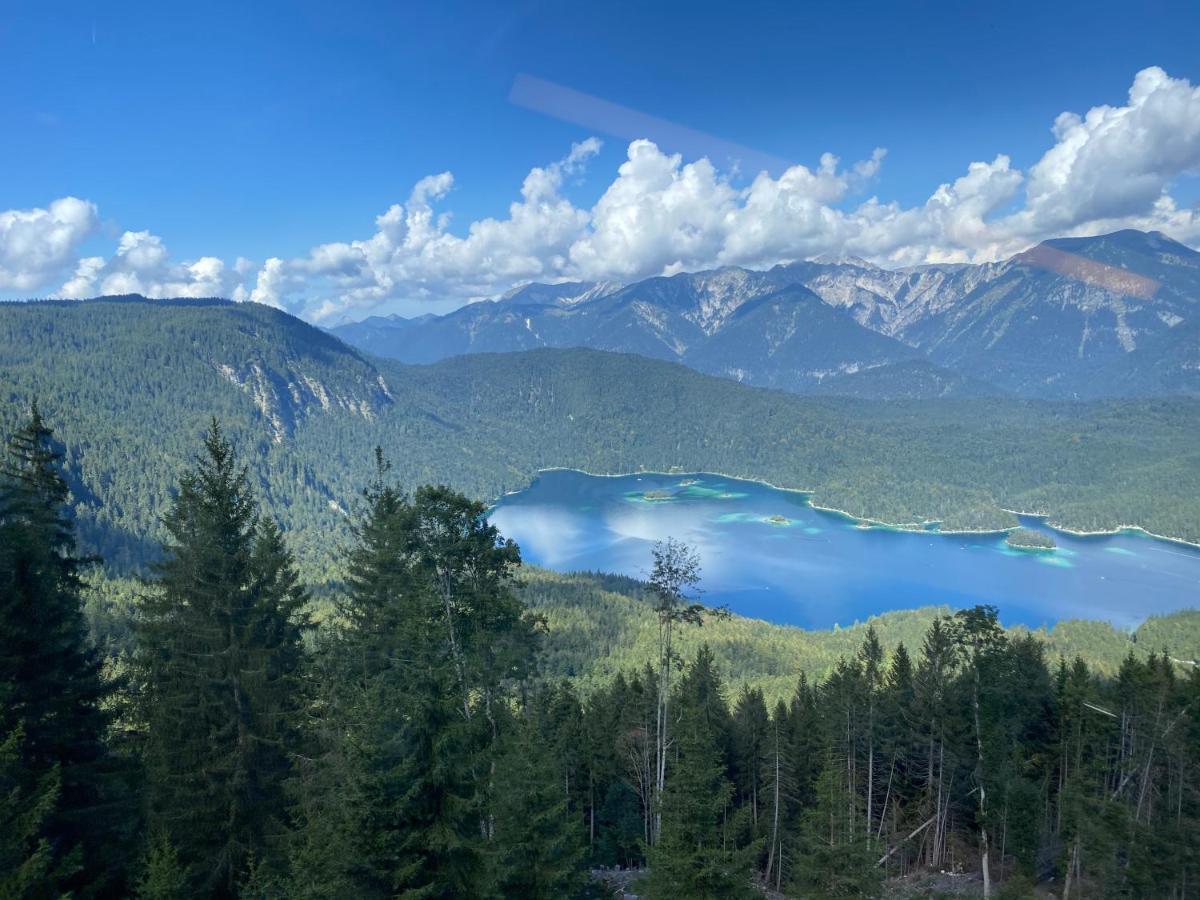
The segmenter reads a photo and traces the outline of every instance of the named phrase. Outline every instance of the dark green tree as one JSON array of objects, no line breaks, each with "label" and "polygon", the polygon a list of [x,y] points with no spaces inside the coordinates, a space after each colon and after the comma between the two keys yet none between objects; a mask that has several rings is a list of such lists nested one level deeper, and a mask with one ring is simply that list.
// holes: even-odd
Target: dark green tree
[{"label": "dark green tree", "polygon": [[972,775],[976,788],[976,820],[979,831],[979,849],[984,897],[990,897],[992,888],[990,867],[992,847],[993,816],[989,801],[992,776],[986,751],[985,720],[982,714],[986,691],[984,673],[1005,645],[1006,639],[998,620],[996,608],[991,606],[977,606],[956,613],[950,624],[950,635],[958,649],[968,683],[971,722],[975,753],[975,765]]},{"label": "dark green tree", "polygon": [[585,848],[582,820],[572,812],[563,782],[557,777],[561,766],[556,764],[554,746],[546,742],[532,722],[517,722],[507,728],[498,759],[490,809],[493,820],[494,836],[487,849],[491,870],[491,889],[496,899],[519,897],[531,900],[557,900],[573,896],[583,884]]},{"label": "dark green tree", "polygon": [[144,706],[149,733],[146,756],[149,778],[151,827],[165,834],[187,872],[190,892],[199,896],[232,897],[255,859],[262,865],[279,858],[286,829],[284,785],[291,774],[304,688],[300,673],[307,597],[277,528],[259,519],[246,470],[238,465],[233,448],[214,420],[194,470],[184,476],[165,524],[169,537],[145,602],[139,634],[145,677]]},{"label": "dark green tree", "polygon": [[[731,820],[734,788],[727,776],[728,712],[721,695],[723,690],[708,647],[704,647],[681,680],[675,704],[677,718],[674,730],[677,752],[661,803],[662,828],[658,842],[649,851],[650,872],[646,888],[648,897],[694,900],[721,900],[751,896],[750,877],[759,848],[757,844],[739,848],[734,838],[738,825]],[[717,710],[715,701],[721,701],[721,711]]]},{"label": "dark green tree", "polygon": [[134,819],[120,779],[121,767],[105,742],[112,717],[107,705],[111,687],[102,676],[101,657],[90,642],[83,610],[81,570],[90,561],[77,556],[74,527],[67,506],[69,490],[60,472],[63,454],[35,404],[28,422],[10,438],[0,469],[0,666],[0,741],[3,747],[0,777],[6,790],[2,802],[13,805],[12,830],[4,840],[4,862],[11,877],[24,878],[33,871],[40,873],[23,896],[98,895],[121,892]]},{"label": "dark green tree", "polygon": [[771,723],[762,690],[744,687],[734,706],[731,727],[731,771],[739,804],[748,810],[750,823],[755,836],[759,834],[759,817],[763,808],[764,768],[764,755]]},{"label": "dark green tree", "polygon": [[536,646],[536,626],[511,587],[520,552],[485,521],[483,506],[444,488],[420,488],[411,499],[386,481],[387,465],[377,450],[377,476],[367,491],[348,561],[348,591],[338,605],[337,623],[323,639],[316,664],[326,682],[316,718],[317,751],[298,782],[297,816],[302,824],[294,854],[295,894],[309,896],[349,894],[361,897],[481,897],[489,888],[488,846],[497,838],[497,767],[516,687],[530,670]]}]

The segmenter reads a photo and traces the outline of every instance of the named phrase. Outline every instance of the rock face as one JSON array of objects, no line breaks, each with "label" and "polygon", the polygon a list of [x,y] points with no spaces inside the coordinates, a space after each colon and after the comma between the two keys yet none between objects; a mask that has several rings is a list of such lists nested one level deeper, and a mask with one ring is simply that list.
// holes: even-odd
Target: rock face
[{"label": "rock face", "polygon": [[[422,364],[458,354],[576,346],[633,353],[681,362],[698,370],[752,384],[803,392],[842,392],[858,396],[914,398],[1002,393],[1051,398],[1200,393],[1200,254],[1159,233],[1123,231],[1103,236],[1052,240],[1003,262],[975,265],[931,265],[890,271],[860,260],[798,262],[762,272],[733,268],[649,279],[625,286],[591,283],[523,286],[498,300],[471,304],[444,316],[376,318],[332,329],[337,336],[369,352]],[[877,377],[858,377],[877,369]]]},{"label": "rock face", "polygon": [[1160,234],[1124,231],[1096,238],[1065,239],[1047,242],[1015,257],[951,306],[906,331],[906,337],[939,364],[971,373],[1014,392],[1038,396],[1089,396],[1192,392],[1200,391],[1200,343],[1195,339],[1200,302],[1200,255]]}]

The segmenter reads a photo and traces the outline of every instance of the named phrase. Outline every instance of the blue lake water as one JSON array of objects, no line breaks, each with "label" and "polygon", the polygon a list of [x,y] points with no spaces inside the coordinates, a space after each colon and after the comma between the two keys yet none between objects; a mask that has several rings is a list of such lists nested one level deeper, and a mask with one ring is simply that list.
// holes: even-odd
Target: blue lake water
[{"label": "blue lake water", "polygon": [[1131,532],[1110,536],[1077,536],[1051,530],[1036,519],[1024,518],[1023,525],[1052,534],[1059,548],[1051,553],[1014,550],[1005,546],[1003,534],[946,534],[859,528],[856,521],[812,508],[805,495],[751,482],[707,474],[604,477],[554,469],[540,474],[528,489],[502,497],[490,514],[491,521],[520,545],[525,561],[560,571],[599,570],[641,577],[649,570],[651,543],[671,535],[695,546],[702,557],[704,602],[727,606],[738,614],[812,628],[846,624],[884,611],[945,604],[958,608],[984,602],[998,606],[1002,621],[1035,626],[1069,618],[1106,619],[1120,626],[1132,626],[1152,614],[1200,606],[1200,549]]}]

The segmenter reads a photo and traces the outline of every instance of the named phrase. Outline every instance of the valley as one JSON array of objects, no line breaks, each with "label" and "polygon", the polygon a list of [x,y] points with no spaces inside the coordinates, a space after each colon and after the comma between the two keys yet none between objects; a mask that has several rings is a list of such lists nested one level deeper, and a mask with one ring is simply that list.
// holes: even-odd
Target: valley
[{"label": "valley", "polygon": [[4,109],[0,194],[0,900],[1200,900],[1200,54],[1200,4],[911,4],[235,3],[15,3],[0,14]]},{"label": "valley", "polygon": [[36,397],[69,451],[66,471],[83,540],[122,572],[145,564],[175,477],[190,461],[196,437],[215,414],[245,454],[268,509],[286,527],[311,575],[325,577],[335,556],[329,535],[344,534],[347,516],[369,475],[374,446],[384,447],[402,484],[447,483],[485,502],[528,484],[540,469],[561,466],[614,475],[649,470],[715,471],[811,492],[814,504],[895,525],[936,520],[946,530],[999,530],[1017,525],[1012,509],[1046,514],[1054,525],[1084,532],[1136,525],[1161,536],[1200,541],[1200,447],[1197,443],[1200,400],[1184,397],[1070,403],[1003,398],[886,401],[804,396],[741,385],[659,360],[587,349],[541,349],[511,354],[474,354],[420,367],[368,356],[282,312],[253,304],[127,299],[0,305],[0,343],[9,349],[0,366],[0,423],[9,428]]}]

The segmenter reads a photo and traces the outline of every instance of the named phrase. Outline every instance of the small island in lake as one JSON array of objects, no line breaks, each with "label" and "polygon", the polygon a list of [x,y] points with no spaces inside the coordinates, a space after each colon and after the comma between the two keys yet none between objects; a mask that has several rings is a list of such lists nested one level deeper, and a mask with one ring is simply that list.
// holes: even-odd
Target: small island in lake
[{"label": "small island in lake", "polygon": [[1056,543],[1052,537],[1032,529],[1020,527],[1010,531],[1004,542],[1010,547],[1021,550],[1052,551],[1056,548]]},{"label": "small island in lake", "polygon": [[645,491],[642,496],[646,501],[663,501],[672,499],[673,495],[670,491],[659,489]]},{"label": "small island in lake", "polygon": [[791,525],[791,520],[781,515],[777,514],[767,517],[765,521],[770,524],[780,526]]}]

